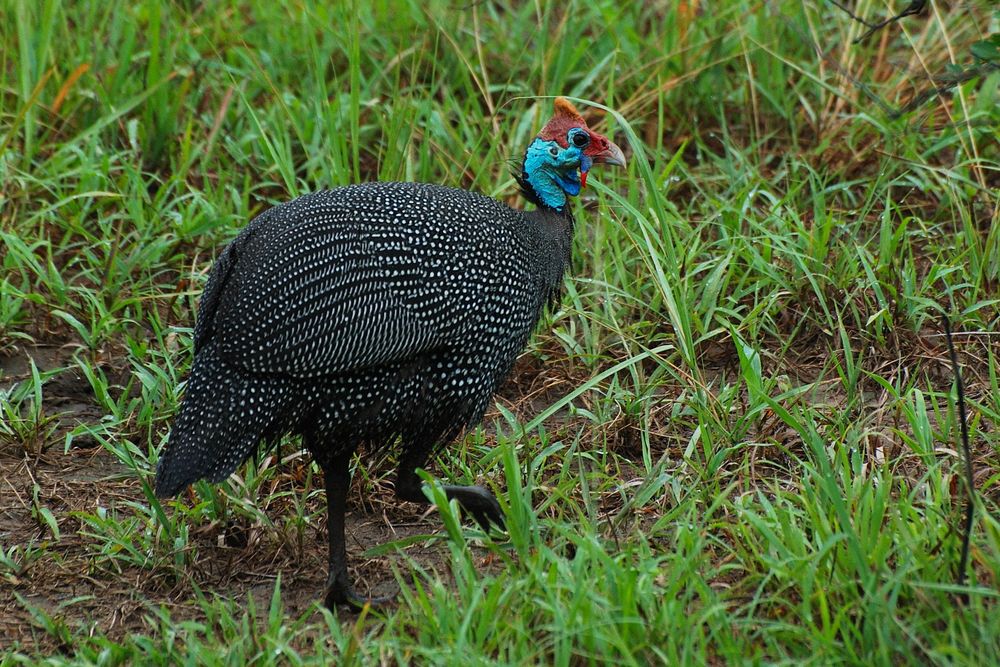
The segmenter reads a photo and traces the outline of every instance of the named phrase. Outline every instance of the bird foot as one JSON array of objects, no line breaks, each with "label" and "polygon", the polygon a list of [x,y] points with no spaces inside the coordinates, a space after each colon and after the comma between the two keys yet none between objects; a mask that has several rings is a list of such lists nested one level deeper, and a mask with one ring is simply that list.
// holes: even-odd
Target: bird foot
[{"label": "bird foot", "polygon": [[327,587],[324,604],[330,611],[335,611],[337,607],[344,607],[356,612],[363,610],[366,606],[373,608],[380,608],[395,600],[396,595],[376,596],[368,597],[359,595],[347,579],[345,572],[343,576],[333,577]]},{"label": "bird foot", "polygon": [[448,498],[457,500],[465,513],[471,515],[485,532],[489,532],[491,523],[501,529],[505,527],[504,515],[500,506],[494,495],[486,489],[480,486],[457,486],[445,485],[444,490]]}]

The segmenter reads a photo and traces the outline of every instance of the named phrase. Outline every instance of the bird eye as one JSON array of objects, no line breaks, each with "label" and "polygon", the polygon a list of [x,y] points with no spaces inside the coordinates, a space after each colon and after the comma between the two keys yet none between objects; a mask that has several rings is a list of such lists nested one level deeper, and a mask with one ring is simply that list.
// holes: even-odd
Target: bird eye
[{"label": "bird eye", "polygon": [[585,148],[590,142],[590,136],[585,132],[577,130],[577,131],[571,133],[570,139],[573,145],[579,148]]}]

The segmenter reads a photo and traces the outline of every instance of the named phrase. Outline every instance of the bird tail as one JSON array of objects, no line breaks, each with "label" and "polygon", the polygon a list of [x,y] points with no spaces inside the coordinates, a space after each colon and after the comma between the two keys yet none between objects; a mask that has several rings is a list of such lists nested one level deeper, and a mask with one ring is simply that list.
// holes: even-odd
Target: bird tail
[{"label": "bird tail", "polygon": [[154,492],[160,497],[174,496],[186,486],[201,479],[218,482],[232,474],[241,463],[253,453],[276,415],[282,413],[285,391],[280,383],[262,381],[229,366],[221,359],[215,341],[210,341],[197,354],[188,382],[181,410],[173,425],[168,441],[157,466]]}]

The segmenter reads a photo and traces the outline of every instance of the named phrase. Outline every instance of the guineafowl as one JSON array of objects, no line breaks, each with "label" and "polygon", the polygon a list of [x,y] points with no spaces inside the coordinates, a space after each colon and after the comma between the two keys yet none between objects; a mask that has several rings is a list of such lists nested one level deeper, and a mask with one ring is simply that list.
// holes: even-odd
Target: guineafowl
[{"label": "guineafowl", "polygon": [[[214,265],[201,299],[194,332],[194,359],[183,402],[156,470],[155,493],[168,498],[199,479],[224,480],[264,442],[273,442],[285,434],[298,434],[324,472],[328,508],[329,568],[325,605],[363,605],[367,600],[356,594],[347,570],[344,525],[350,458],[360,444],[375,448],[399,442],[401,451],[394,492],[402,500],[427,503],[417,471],[437,448],[478,423],[546,307],[557,298],[570,258],[573,223],[567,196],[578,194],[593,163],[626,164],[621,149],[589,126],[568,100],[556,97],[553,116],[527,148],[518,178],[523,194],[538,209],[527,213],[476,193],[431,184],[382,182],[353,185],[303,196],[260,213],[224,250]],[[503,523],[502,511],[494,496],[480,486],[444,486],[445,493],[483,525]]]}]

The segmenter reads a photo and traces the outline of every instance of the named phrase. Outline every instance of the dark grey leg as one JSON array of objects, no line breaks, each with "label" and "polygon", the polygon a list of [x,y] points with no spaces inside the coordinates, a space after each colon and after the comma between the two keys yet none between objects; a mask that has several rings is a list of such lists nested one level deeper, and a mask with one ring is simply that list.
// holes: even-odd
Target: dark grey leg
[{"label": "dark grey leg", "polygon": [[[504,527],[504,516],[500,506],[493,494],[479,485],[467,486],[444,485],[444,490],[449,500],[455,499],[466,513],[471,515],[485,531],[489,531],[490,522],[500,528]],[[419,448],[411,446],[404,454],[400,462],[395,488],[397,497],[403,500],[425,504],[429,502],[422,490],[422,483],[415,470],[425,462],[425,458]]]},{"label": "dark grey leg", "polygon": [[377,605],[385,602],[392,598],[366,598],[358,595],[355,591],[348,575],[345,536],[346,497],[350,486],[350,454],[334,458],[326,464],[324,472],[328,510],[329,560],[329,573],[324,605],[332,611],[338,605],[347,605],[359,609],[366,604]]}]

